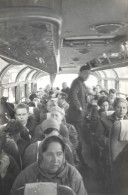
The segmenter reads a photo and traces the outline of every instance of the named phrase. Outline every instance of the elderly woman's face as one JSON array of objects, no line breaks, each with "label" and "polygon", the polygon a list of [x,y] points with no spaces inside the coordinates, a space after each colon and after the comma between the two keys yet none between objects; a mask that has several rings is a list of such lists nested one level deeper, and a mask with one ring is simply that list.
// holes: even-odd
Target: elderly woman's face
[{"label": "elderly woman's face", "polygon": [[46,151],[46,152],[43,153],[43,159],[41,165],[40,165],[42,169],[43,169],[49,173],[53,173],[52,174],[57,172],[58,170],[62,165],[64,161],[64,153],[63,153],[61,144],[57,142],[53,142],[51,143],[50,143]]},{"label": "elderly woman's face", "polygon": [[63,118],[60,112],[56,111],[51,111],[51,118],[53,118],[57,120],[60,125],[61,123]]},{"label": "elderly woman's face", "polygon": [[115,113],[117,117],[122,118],[126,115],[127,111],[127,106],[125,102],[120,102],[116,105],[115,109]]}]

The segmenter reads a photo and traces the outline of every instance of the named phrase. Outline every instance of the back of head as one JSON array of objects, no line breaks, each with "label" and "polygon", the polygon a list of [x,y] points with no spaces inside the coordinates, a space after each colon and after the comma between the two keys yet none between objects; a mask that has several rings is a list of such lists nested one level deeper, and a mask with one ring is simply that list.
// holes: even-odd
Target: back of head
[{"label": "back of head", "polygon": [[17,134],[17,133],[21,133],[23,129],[23,125],[19,122],[21,121],[16,120],[12,119],[14,120],[10,120],[8,124],[4,127],[4,131],[11,136]]}]

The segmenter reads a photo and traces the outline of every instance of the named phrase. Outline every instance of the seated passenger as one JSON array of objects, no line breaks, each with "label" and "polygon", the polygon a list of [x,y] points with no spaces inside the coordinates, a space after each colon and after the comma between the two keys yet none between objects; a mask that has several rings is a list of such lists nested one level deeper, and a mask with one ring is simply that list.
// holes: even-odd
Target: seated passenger
[{"label": "seated passenger", "polygon": [[[6,134],[7,139],[5,147],[6,152],[12,155],[20,167],[21,167],[21,162],[22,156],[25,150],[30,143],[30,141],[28,137],[26,137],[25,133],[24,133],[26,129],[24,127],[20,122],[21,121],[15,120],[11,120],[3,129],[3,130]],[[14,144],[13,142],[14,140]]]},{"label": "seated passenger", "polygon": [[108,96],[108,92],[106,90],[102,90],[99,92],[100,96]]},{"label": "seated passenger", "polygon": [[57,120],[60,125],[60,133],[62,136],[67,138],[68,140],[69,138],[69,133],[67,128],[64,124],[63,121],[65,114],[65,113],[64,109],[59,107],[60,106],[56,106],[52,107],[50,112],[51,116],[51,118],[53,118]]},{"label": "seated passenger", "polygon": [[[62,122],[64,115],[64,110],[57,106],[52,106],[54,105],[50,106],[49,110],[51,110],[51,112],[47,113],[46,119],[51,118],[51,117],[54,118],[59,122],[60,126],[60,134],[61,136],[66,138],[69,139],[69,136],[68,131],[66,127]],[[41,123],[40,126],[39,124],[35,130],[34,136],[32,140],[33,142],[42,140],[42,132]]]},{"label": "seated passenger", "polygon": [[69,105],[66,100],[67,100],[67,96],[68,97],[66,93],[59,93],[58,96],[58,103],[59,107],[61,107],[65,110],[65,114],[67,114],[67,111],[69,107]]},{"label": "seated passenger", "polygon": [[[23,158],[23,168],[24,168],[29,165],[38,160],[38,151],[39,145],[41,141],[36,141],[38,142],[35,142],[31,144],[26,148]],[[41,123],[42,132],[44,136],[44,138],[42,138],[42,140],[46,137],[54,135],[60,135],[60,126],[58,122],[54,119],[51,118],[49,119],[44,120],[42,124]],[[66,147],[65,153],[66,159],[70,164],[74,165],[74,162],[72,152],[70,149],[70,147],[66,143],[65,141]]]},{"label": "seated passenger", "polygon": [[55,101],[50,99],[46,104],[46,107],[44,111],[43,109],[40,113],[40,122],[43,122],[43,120],[47,119],[48,116],[50,111],[51,111],[52,107],[56,106],[57,105],[57,101],[56,103]]},{"label": "seated passenger", "polygon": [[25,128],[26,126],[26,133],[30,135],[30,137],[33,137],[35,129],[37,125],[37,123],[34,117],[35,116],[30,115],[29,117],[29,109],[28,105],[22,103],[18,103],[20,104],[16,105],[15,110],[15,115],[16,119],[20,121]]},{"label": "seated passenger", "polygon": [[111,89],[110,88],[108,97],[110,106],[111,110],[113,107],[114,102],[116,98],[116,90],[115,89]]},{"label": "seated passenger", "polygon": [[26,168],[26,169],[22,171],[16,179],[11,190],[11,191],[10,195],[15,195],[17,194],[16,190],[21,187],[25,187],[23,186],[28,183],[41,182],[53,182],[59,184],[68,186],[78,195],[87,195],[87,192],[84,186],[82,178],[80,174],[72,165],[68,164],[66,160],[65,159],[65,154],[64,156],[65,150],[65,144],[61,138],[57,136],[49,136],[51,137],[47,137],[44,141],[42,141],[39,147],[39,157],[38,162],[34,163]]},{"label": "seated passenger", "polygon": [[109,137],[113,123],[118,120],[124,120],[128,118],[126,114],[127,114],[127,101],[125,99],[121,98],[116,98],[114,102],[114,111],[115,111],[112,115],[104,117],[101,117],[101,118],[98,125],[97,130],[97,138],[99,141],[101,145],[105,147],[106,145],[108,148],[109,144]]},{"label": "seated passenger", "polygon": [[[107,171],[107,176],[109,175],[110,171],[110,159],[109,152],[110,138],[110,134],[112,130],[112,127],[115,121],[122,120],[128,119],[127,118],[126,114],[127,112],[127,101],[125,99],[121,98],[116,98],[114,102],[114,111],[115,111],[112,115],[108,116],[101,117],[99,121],[98,122],[96,134],[96,141],[97,145],[94,147],[96,147],[98,152],[97,157],[98,155],[99,159],[97,159],[97,163],[102,163],[103,169],[105,172],[108,168],[109,173]],[[104,175],[106,174],[104,173],[103,173]],[[109,181],[109,176],[108,179]],[[101,168],[101,165],[100,166]]]},{"label": "seated passenger", "polygon": [[127,168],[128,162],[128,120],[123,120],[119,121],[116,121],[113,126],[110,137],[110,148],[111,160],[111,164],[112,186],[112,194],[121,195],[127,195],[128,193],[128,172]]},{"label": "seated passenger", "polygon": [[4,134],[1,130],[0,132],[0,194],[3,195],[9,195],[11,188],[15,179],[20,172],[20,170],[17,164],[13,158],[9,155],[4,152],[3,147],[4,149],[3,145],[4,145],[6,140],[4,138]]},{"label": "seated passenger", "polygon": [[99,116],[101,116],[101,113],[104,112],[108,111],[109,109],[109,101],[107,97],[105,96],[104,96],[100,97],[100,99],[98,100],[98,104],[100,108],[98,111]]},{"label": "seated passenger", "polygon": [[68,87],[66,82],[63,82],[62,85],[62,89],[60,90],[68,95],[70,90],[70,88]]}]

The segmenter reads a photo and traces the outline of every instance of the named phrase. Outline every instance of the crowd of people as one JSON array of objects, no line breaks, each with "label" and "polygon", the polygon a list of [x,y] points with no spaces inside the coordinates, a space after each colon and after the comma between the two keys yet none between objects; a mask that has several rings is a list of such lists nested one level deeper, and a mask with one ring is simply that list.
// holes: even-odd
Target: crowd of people
[{"label": "crowd of people", "polygon": [[[62,89],[57,88],[53,89],[48,85],[45,89],[41,88],[37,92],[33,92],[26,101],[18,103],[15,107],[3,99],[4,124],[0,126],[0,187],[2,195],[17,195],[19,190],[28,183],[45,182],[51,182],[70,187],[76,195],[88,195],[86,184],[83,181],[80,171],[81,162],[93,170],[97,170],[96,174],[98,179],[106,189],[107,193],[118,195],[126,195],[128,192],[127,186],[128,176],[127,170],[122,169],[119,173],[119,162],[123,164],[127,160],[124,156],[124,150],[126,156],[127,148],[128,132],[127,134],[128,104],[127,99],[118,97],[115,89],[109,89],[109,91],[102,89],[100,85],[95,86],[92,90],[86,86],[84,82],[88,79],[91,71],[88,64],[80,68],[78,77],[72,83],[70,89],[67,85],[66,82],[62,83]],[[120,126],[118,137],[114,129]],[[119,184],[117,178],[120,177],[124,181]],[[120,141],[119,137],[123,130],[123,135]],[[121,121],[126,121],[126,125]]]}]

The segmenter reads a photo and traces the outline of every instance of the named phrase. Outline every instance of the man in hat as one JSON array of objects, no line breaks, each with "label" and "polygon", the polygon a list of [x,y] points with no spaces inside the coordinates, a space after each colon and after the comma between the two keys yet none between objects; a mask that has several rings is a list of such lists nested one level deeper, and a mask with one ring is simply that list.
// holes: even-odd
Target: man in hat
[{"label": "man in hat", "polygon": [[65,144],[62,138],[58,136],[49,136],[43,141],[42,141],[39,147],[39,155],[38,162],[36,162],[29,166],[21,172],[17,178],[16,179],[11,190],[11,195],[16,195],[17,193],[17,189],[23,187],[24,187],[24,185],[28,183],[43,182],[53,182],[58,184],[59,185],[64,185],[68,186],[78,195],[87,195],[87,192],[84,186],[82,178],[80,174],[76,169],[76,168],[66,162],[65,157]]},{"label": "man in hat", "polygon": [[81,132],[83,127],[84,121],[86,115],[87,109],[87,103],[86,98],[88,94],[88,90],[84,83],[88,78],[90,74],[90,68],[89,64],[82,66],[79,71],[79,76],[72,82],[69,94],[68,100],[69,104],[69,108],[67,116],[67,121],[75,126],[77,131],[78,131],[78,135],[81,136]]}]

